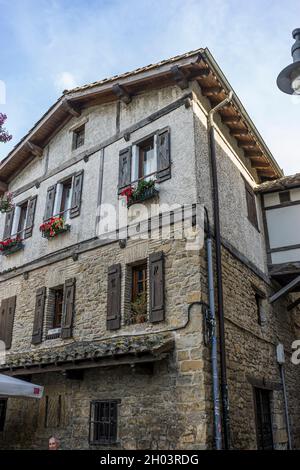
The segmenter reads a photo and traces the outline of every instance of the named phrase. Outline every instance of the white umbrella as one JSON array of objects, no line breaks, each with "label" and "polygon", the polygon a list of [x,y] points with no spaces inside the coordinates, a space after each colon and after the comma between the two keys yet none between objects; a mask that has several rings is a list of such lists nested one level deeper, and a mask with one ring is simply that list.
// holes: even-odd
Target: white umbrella
[{"label": "white umbrella", "polygon": [[37,385],[5,375],[0,374],[0,395],[5,396],[17,396],[38,398],[42,398],[43,394],[44,387]]}]

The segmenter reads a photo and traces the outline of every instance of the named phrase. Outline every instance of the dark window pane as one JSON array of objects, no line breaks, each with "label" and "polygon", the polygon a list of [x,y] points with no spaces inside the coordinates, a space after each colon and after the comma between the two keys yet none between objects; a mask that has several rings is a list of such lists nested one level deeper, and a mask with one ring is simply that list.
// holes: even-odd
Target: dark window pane
[{"label": "dark window pane", "polygon": [[5,399],[1,399],[0,402],[0,431],[3,431],[4,429],[5,420],[6,416],[6,412],[7,400]]},{"label": "dark window pane", "polygon": [[255,391],[256,418],[257,428],[257,435],[258,449],[263,450],[272,450],[273,448],[272,423],[271,419],[271,415],[270,396],[271,392],[264,389],[260,389],[256,388]]},{"label": "dark window pane", "polygon": [[117,438],[117,401],[97,401],[91,403],[90,426],[90,437],[91,443],[98,444],[110,444],[116,442]]}]

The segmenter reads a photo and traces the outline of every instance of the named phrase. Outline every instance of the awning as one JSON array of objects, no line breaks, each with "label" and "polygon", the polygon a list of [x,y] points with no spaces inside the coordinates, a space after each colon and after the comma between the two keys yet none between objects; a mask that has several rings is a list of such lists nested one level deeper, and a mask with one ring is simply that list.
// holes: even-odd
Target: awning
[{"label": "awning", "polygon": [[33,384],[32,383],[17,379],[6,375],[0,374],[0,396],[7,396],[9,397],[14,396],[27,397],[38,398],[42,398],[44,388],[41,386]]}]

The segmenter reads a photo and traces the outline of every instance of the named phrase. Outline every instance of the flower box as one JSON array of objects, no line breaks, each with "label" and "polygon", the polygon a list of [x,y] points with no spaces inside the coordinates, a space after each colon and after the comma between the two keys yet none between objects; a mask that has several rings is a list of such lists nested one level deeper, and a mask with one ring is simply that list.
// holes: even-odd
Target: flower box
[{"label": "flower box", "polygon": [[139,182],[135,188],[131,186],[127,187],[121,192],[121,196],[125,196],[127,201],[127,207],[129,208],[131,205],[145,201],[158,195],[159,191],[155,184],[154,180],[147,181],[143,180]]},{"label": "flower box", "polygon": [[48,239],[48,240],[52,239],[58,235],[64,233],[68,232],[70,230],[70,226],[69,224],[65,224],[63,217],[53,217],[39,227],[43,237]]},{"label": "flower box", "polygon": [[0,242],[0,250],[2,255],[7,256],[17,252],[23,249],[24,245],[21,239],[20,238],[16,238],[14,239],[10,239]]}]

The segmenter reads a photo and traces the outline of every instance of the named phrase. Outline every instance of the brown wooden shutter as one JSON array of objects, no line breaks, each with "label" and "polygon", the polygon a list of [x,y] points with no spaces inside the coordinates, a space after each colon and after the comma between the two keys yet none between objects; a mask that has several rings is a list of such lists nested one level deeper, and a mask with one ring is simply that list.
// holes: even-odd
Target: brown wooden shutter
[{"label": "brown wooden shutter", "polygon": [[62,323],[61,338],[66,339],[72,337],[73,323],[74,316],[75,298],[75,287],[76,279],[72,278],[65,281],[64,294],[64,301],[63,310]]},{"label": "brown wooden shutter", "polygon": [[42,339],[43,331],[44,311],[45,305],[46,291],[46,287],[43,287],[36,290],[36,296],[35,313],[34,320],[32,338],[32,344],[37,344],[41,343]]},{"label": "brown wooden shutter", "polygon": [[6,325],[5,334],[5,339],[6,349],[10,349],[11,348],[13,329],[15,312],[16,300],[16,296],[14,296],[7,299]]},{"label": "brown wooden shutter", "polygon": [[72,218],[76,217],[80,215],[81,201],[82,194],[83,176],[83,170],[79,172],[74,176],[72,195],[72,198],[70,214],[70,218]]},{"label": "brown wooden shutter", "polygon": [[246,196],[248,215],[248,217],[251,223],[257,228],[258,228],[258,223],[256,206],[256,202],[254,193],[250,185],[248,185],[245,181]]},{"label": "brown wooden shutter", "polygon": [[170,147],[170,132],[169,128],[161,130],[157,134],[157,178],[159,182],[162,182],[170,178],[171,178],[171,170]]},{"label": "brown wooden shutter", "polygon": [[0,340],[6,343],[6,328],[7,318],[8,304],[8,300],[10,299],[3,299],[1,303],[0,314]]},{"label": "brown wooden shutter", "polygon": [[116,264],[109,267],[108,271],[107,306],[107,329],[111,330],[115,330],[120,328],[121,324],[121,264]]},{"label": "brown wooden shutter", "polygon": [[37,196],[33,196],[28,202],[28,205],[26,222],[26,226],[24,234],[24,239],[28,238],[33,235],[32,234],[33,229],[35,212],[37,199]]},{"label": "brown wooden shutter", "polygon": [[10,237],[11,235],[12,226],[13,222],[14,214],[14,209],[12,209],[12,210],[6,213],[5,224],[3,238],[4,240]]},{"label": "brown wooden shutter", "polygon": [[54,208],[55,197],[56,191],[56,185],[52,185],[54,186],[49,187],[47,191],[46,204],[45,209],[44,220],[46,220],[52,217]]},{"label": "brown wooden shutter", "polygon": [[165,312],[164,297],[164,252],[158,252],[149,255],[149,273],[150,301],[149,318],[150,322],[156,322],[163,321]]},{"label": "brown wooden shutter", "polygon": [[129,186],[131,182],[131,165],[132,153],[132,149],[133,148],[129,147],[128,148],[121,150],[119,154],[119,182],[118,184],[119,190],[120,193],[124,187]]}]

